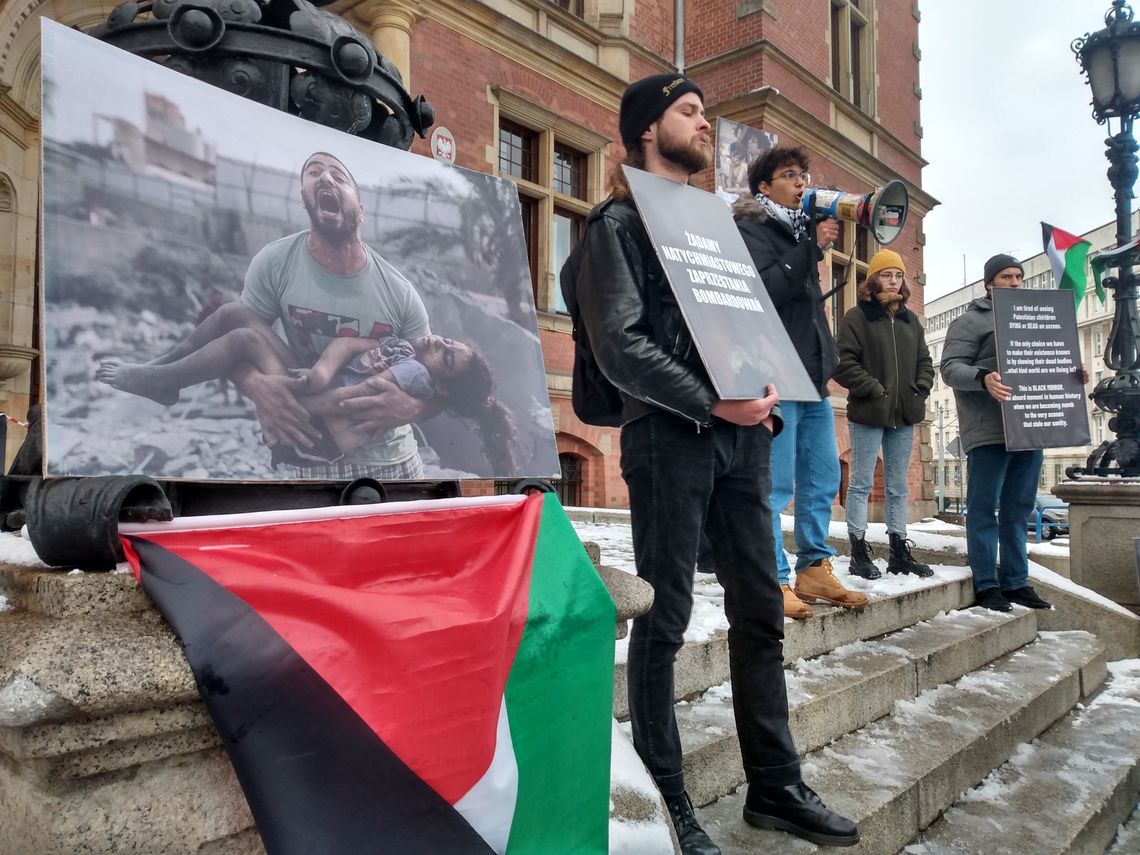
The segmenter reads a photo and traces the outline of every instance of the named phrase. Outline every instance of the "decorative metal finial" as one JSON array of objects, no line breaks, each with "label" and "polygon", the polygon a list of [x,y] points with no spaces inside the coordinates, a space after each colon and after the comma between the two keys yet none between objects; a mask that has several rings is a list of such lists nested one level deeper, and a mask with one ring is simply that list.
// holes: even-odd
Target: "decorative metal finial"
[{"label": "decorative metal finial", "polygon": [[95,37],[237,94],[327,126],[405,150],[434,123],[434,112],[422,95],[413,99],[405,89],[399,70],[343,18],[317,8],[328,0],[197,0],[155,0],[146,4],[130,0],[114,8],[105,23],[91,32]]}]

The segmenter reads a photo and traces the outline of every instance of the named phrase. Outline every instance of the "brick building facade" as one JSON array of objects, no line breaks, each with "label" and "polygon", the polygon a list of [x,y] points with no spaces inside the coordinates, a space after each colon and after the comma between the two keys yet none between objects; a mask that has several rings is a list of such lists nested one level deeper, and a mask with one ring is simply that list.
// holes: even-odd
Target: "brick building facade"
[{"label": "brick building facade", "polygon": [[[617,108],[628,81],[681,66],[705,89],[707,112],[778,134],[781,142],[803,145],[812,155],[813,184],[863,193],[896,177],[906,182],[912,201],[904,234],[893,245],[911,270],[912,307],[922,314],[922,221],[936,201],[921,190],[918,5],[910,0],[454,0],[426,3],[409,0],[341,0],[329,7],[355,26],[401,69],[412,94],[424,93],[456,140],[458,165],[509,177],[517,183],[526,228],[539,324],[563,476],[560,486],[566,503],[622,508],[628,503],[619,468],[617,431],[582,425],[568,403],[572,346],[556,275],[590,208],[606,196],[606,174],[624,154],[617,137]],[[21,419],[38,395],[34,314],[39,157],[38,22],[42,15],[86,30],[105,19],[113,4],[88,0],[9,0],[0,11],[0,325],[0,409]],[[833,324],[854,301],[854,280],[876,248],[873,239],[848,225],[820,270],[825,287],[853,278],[832,307]],[[912,498],[931,501],[928,430],[923,430],[911,475]],[[833,388],[841,453],[848,455],[844,391]],[[15,428],[8,435],[7,461],[23,437]],[[469,492],[491,492],[493,484],[469,484]],[[412,151],[428,155],[428,143],[417,139]],[[712,172],[698,178],[711,188]]]}]

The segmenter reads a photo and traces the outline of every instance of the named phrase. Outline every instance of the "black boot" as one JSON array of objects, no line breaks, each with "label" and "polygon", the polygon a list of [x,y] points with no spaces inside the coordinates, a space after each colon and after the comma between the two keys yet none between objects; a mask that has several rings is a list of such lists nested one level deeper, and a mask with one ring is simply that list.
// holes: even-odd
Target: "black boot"
[{"label": "black boot", "polygon": [[1012,611],[1012,606],[1000,590],[993,588],[975,592],[976,600],[975,604],[990,610],[1002,612],[1008,612]]},{"label": "black boot", "polygon": [[694,813],[692,803],[687,794],[683,792],[679,795],[665,798],[665,802],[678,837],[682,855],[721,855],[721,851],[700,826]]},{"label": "black boot", "polygon": [[933,576],[934,572],[929,566],[919,562],[912,556],[910,549],[914,544],[904,537],[893,532],[888,532],[890,541],[890,554],[887,572],[894,574],[912,574],[925,578]]},{"label": "black boot", "polygon": [[864,537],[859,537],[849,532],[850,548],[850,558],[849,573],[870,580],[881,579],[881,573],[872,561],[872,549],[866,542]]},{"label": "black boot", "polygon": [[811,788],[802,782],[784,787],[763,787],[753,784],[749,784],[743,815],[746,822],[756,827],[786,831],[820,845],[839,846],[853,846],[859,842],[860,835],[854,822],[829,810]]},{"label": "black boot", "polygon": [[1032,586],[1025,586],[1025,587],[1014,589],[1004,590],[1000,593],[1008,602],[1035,609],[1051,609],[1052,605],[1048,602],[1042,599],[1036,592]]}]

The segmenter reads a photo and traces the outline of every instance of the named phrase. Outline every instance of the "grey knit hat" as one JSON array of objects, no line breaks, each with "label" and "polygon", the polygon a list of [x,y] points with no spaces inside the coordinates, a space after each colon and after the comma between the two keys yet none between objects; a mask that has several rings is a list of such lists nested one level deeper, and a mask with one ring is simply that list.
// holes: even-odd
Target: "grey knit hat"
[{"label": "grey knit hat", "polygon": [[991,283],[996,275],[1006,268],[1014,267],[1021,271],[1024,276],[1024,269],[1021,262],[1016,258],[1007,254],[997,254],[987,260],[984,266],[984,276],[983,283],[987,284]]}]

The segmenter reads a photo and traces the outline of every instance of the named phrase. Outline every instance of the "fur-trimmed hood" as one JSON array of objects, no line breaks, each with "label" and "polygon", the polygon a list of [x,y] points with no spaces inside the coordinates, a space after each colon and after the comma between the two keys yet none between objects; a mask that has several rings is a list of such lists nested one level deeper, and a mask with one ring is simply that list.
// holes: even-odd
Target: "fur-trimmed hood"
[{"label": "fur-trimmed hood", "polygon": [[737,222],[752,221],[763,223],[770,218],[769,212],[750,195],[742,193],[732,207],[732,215]]}]

